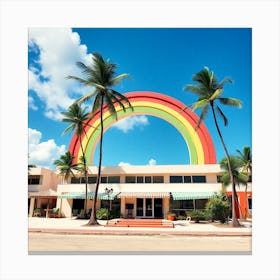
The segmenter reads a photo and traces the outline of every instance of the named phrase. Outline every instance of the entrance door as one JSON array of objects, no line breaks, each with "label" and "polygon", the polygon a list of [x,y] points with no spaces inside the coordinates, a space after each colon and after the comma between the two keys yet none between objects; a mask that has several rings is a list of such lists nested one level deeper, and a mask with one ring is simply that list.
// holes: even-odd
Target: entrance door
[{"label": "entrance door", "polygon": [[162,204],[162,198],[155,198],[154,201],[154,217],[157,218],[161,218],[163,217]]},{"label": "entrance door", "polygon": [[143,212],[144,208],[143,209],[144,205],[144,200],[141,198],[137,198],[136,214],[136,216],[142,217],[143,215],[144,217],[144,210]]},{"label": "entrance door", "polygon": [[137,217],[154,218],[162,218],[162,213],[163,215],[162,208],[162,200],[161,198],[157,199],[151,198],[137,198],[136,203],[136,215]]},{"label": "entrance door", "polygon": [[82,209],[84,209],[84,204],[85,200],[83,199],[73,199],[72,209],[72,213],[75,215],[79,214]]}]

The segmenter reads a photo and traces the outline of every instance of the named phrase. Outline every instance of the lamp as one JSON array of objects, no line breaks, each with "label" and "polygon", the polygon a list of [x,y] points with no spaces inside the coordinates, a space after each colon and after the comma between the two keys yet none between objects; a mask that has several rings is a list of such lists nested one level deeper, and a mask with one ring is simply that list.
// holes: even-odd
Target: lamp
[{"label": "lamp", "polygon": [[109,206],[110,205],[110,211],[111,209],[111,205],[110,196],[113,192],[113,188],[109,189],[106,187],[104,190],[108,197],[108,201],[110,201],[110,204],[109,204],[108,204],[107,215],[107,223],[108,225],[109,213]]}]

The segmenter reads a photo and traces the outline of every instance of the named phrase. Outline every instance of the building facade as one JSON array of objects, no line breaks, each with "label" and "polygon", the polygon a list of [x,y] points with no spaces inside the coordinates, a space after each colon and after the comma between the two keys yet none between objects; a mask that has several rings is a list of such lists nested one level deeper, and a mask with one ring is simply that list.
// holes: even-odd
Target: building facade
[{"label": "building facade", "polygon": [[[207,201],[217,193],[224,191],[229,195],[231,194],[231,187],[224,189],[219,179],[222,173],[219,164],[211,164],[207,165],[165,165],[143,166],[125,166],[103,167],[101,182],[98,193],[98,203],[97,208],[105,208],[109,207],[117,212],[121,218],[165,218],[168,212],[172,212],[179,216],[185,216],[187,211],[198,210],[204,210],[206,205]],[[71,178],[67,184],[58,184],[57,189],[57,202],[56,207],[61,209],[64,216],[69,217],[84,209],[85,189],[85,177],[76,176]],[[237,191],[238,195],[241,214],[244,216],[246,210],[247,217],[251,217],[250,200],[252,195],[250,182],[245,195],[245,186],[239,186]],[[95,189],[97,167],[90,167],[88,181],[88,199],[87,203],[89,210],[92,206],[92,201]],[[110,195],[106,194],[106,189],[113,189]]]}]

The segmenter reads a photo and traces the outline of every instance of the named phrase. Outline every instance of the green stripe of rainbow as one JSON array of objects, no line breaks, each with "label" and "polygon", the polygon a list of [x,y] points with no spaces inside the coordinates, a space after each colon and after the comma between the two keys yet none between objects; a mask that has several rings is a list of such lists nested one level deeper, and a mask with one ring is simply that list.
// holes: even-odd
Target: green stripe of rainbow
[{"label": "green stripe of rainbow", "polygon": [[[190,164],[207,164],[216,163],[216,157],[215,150],[212,139],[205,125],[201,122],[200,129],[194,130],[198,119],[197,115],[187,108],[184,112],[182,109],[186,107],[184,104],[175,99],[165,95],[153,92],[131,92],[124,95],[129,98],[134,110],[127,109],[125,113],[120,106],[116,106],[118,120],[135,115],[150,115],[158,117],[172,124],[182,135],[187,145],[190,157]],[[94,154],[97,144],[100,139],[100,112],[97,112],[93,118],[88,123],[85,127],[87,136],[83,135],[82,142],[86,155],[87,161],[89,164],[93,164],[94,160]],[[75,163],[82,154],[79,141],[74,134],[70,144],[69,150],[75,157]],[[105,105],[103,117],[104,132],[117,121],[110,114],[107,107]]]}]

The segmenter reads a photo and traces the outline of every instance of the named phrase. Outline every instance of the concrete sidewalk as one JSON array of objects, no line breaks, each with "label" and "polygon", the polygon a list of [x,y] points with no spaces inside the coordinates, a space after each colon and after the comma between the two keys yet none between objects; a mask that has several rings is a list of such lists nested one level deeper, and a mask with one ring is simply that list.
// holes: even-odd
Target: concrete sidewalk
[{"label": "concrete sidewalk", "polygon": [[174,221],[174,228],[148,228],[106,227],[102,225],[91,226],[87,226],[88,220],[84,220],[73,218],[45,218],[34,217],[28,218],[29,226],[29,232],[59,233],[76,234],[98,234],[115,235],[113,234],[122,235],[152,235],[157,234],[180,235],[205,236],[251,236],[252,234],[251,221],[241,222],[242,227],[235,228],[228,225],[222,225],[218,223],[208,223],[204,222],[196,223],[184,221]]}]

